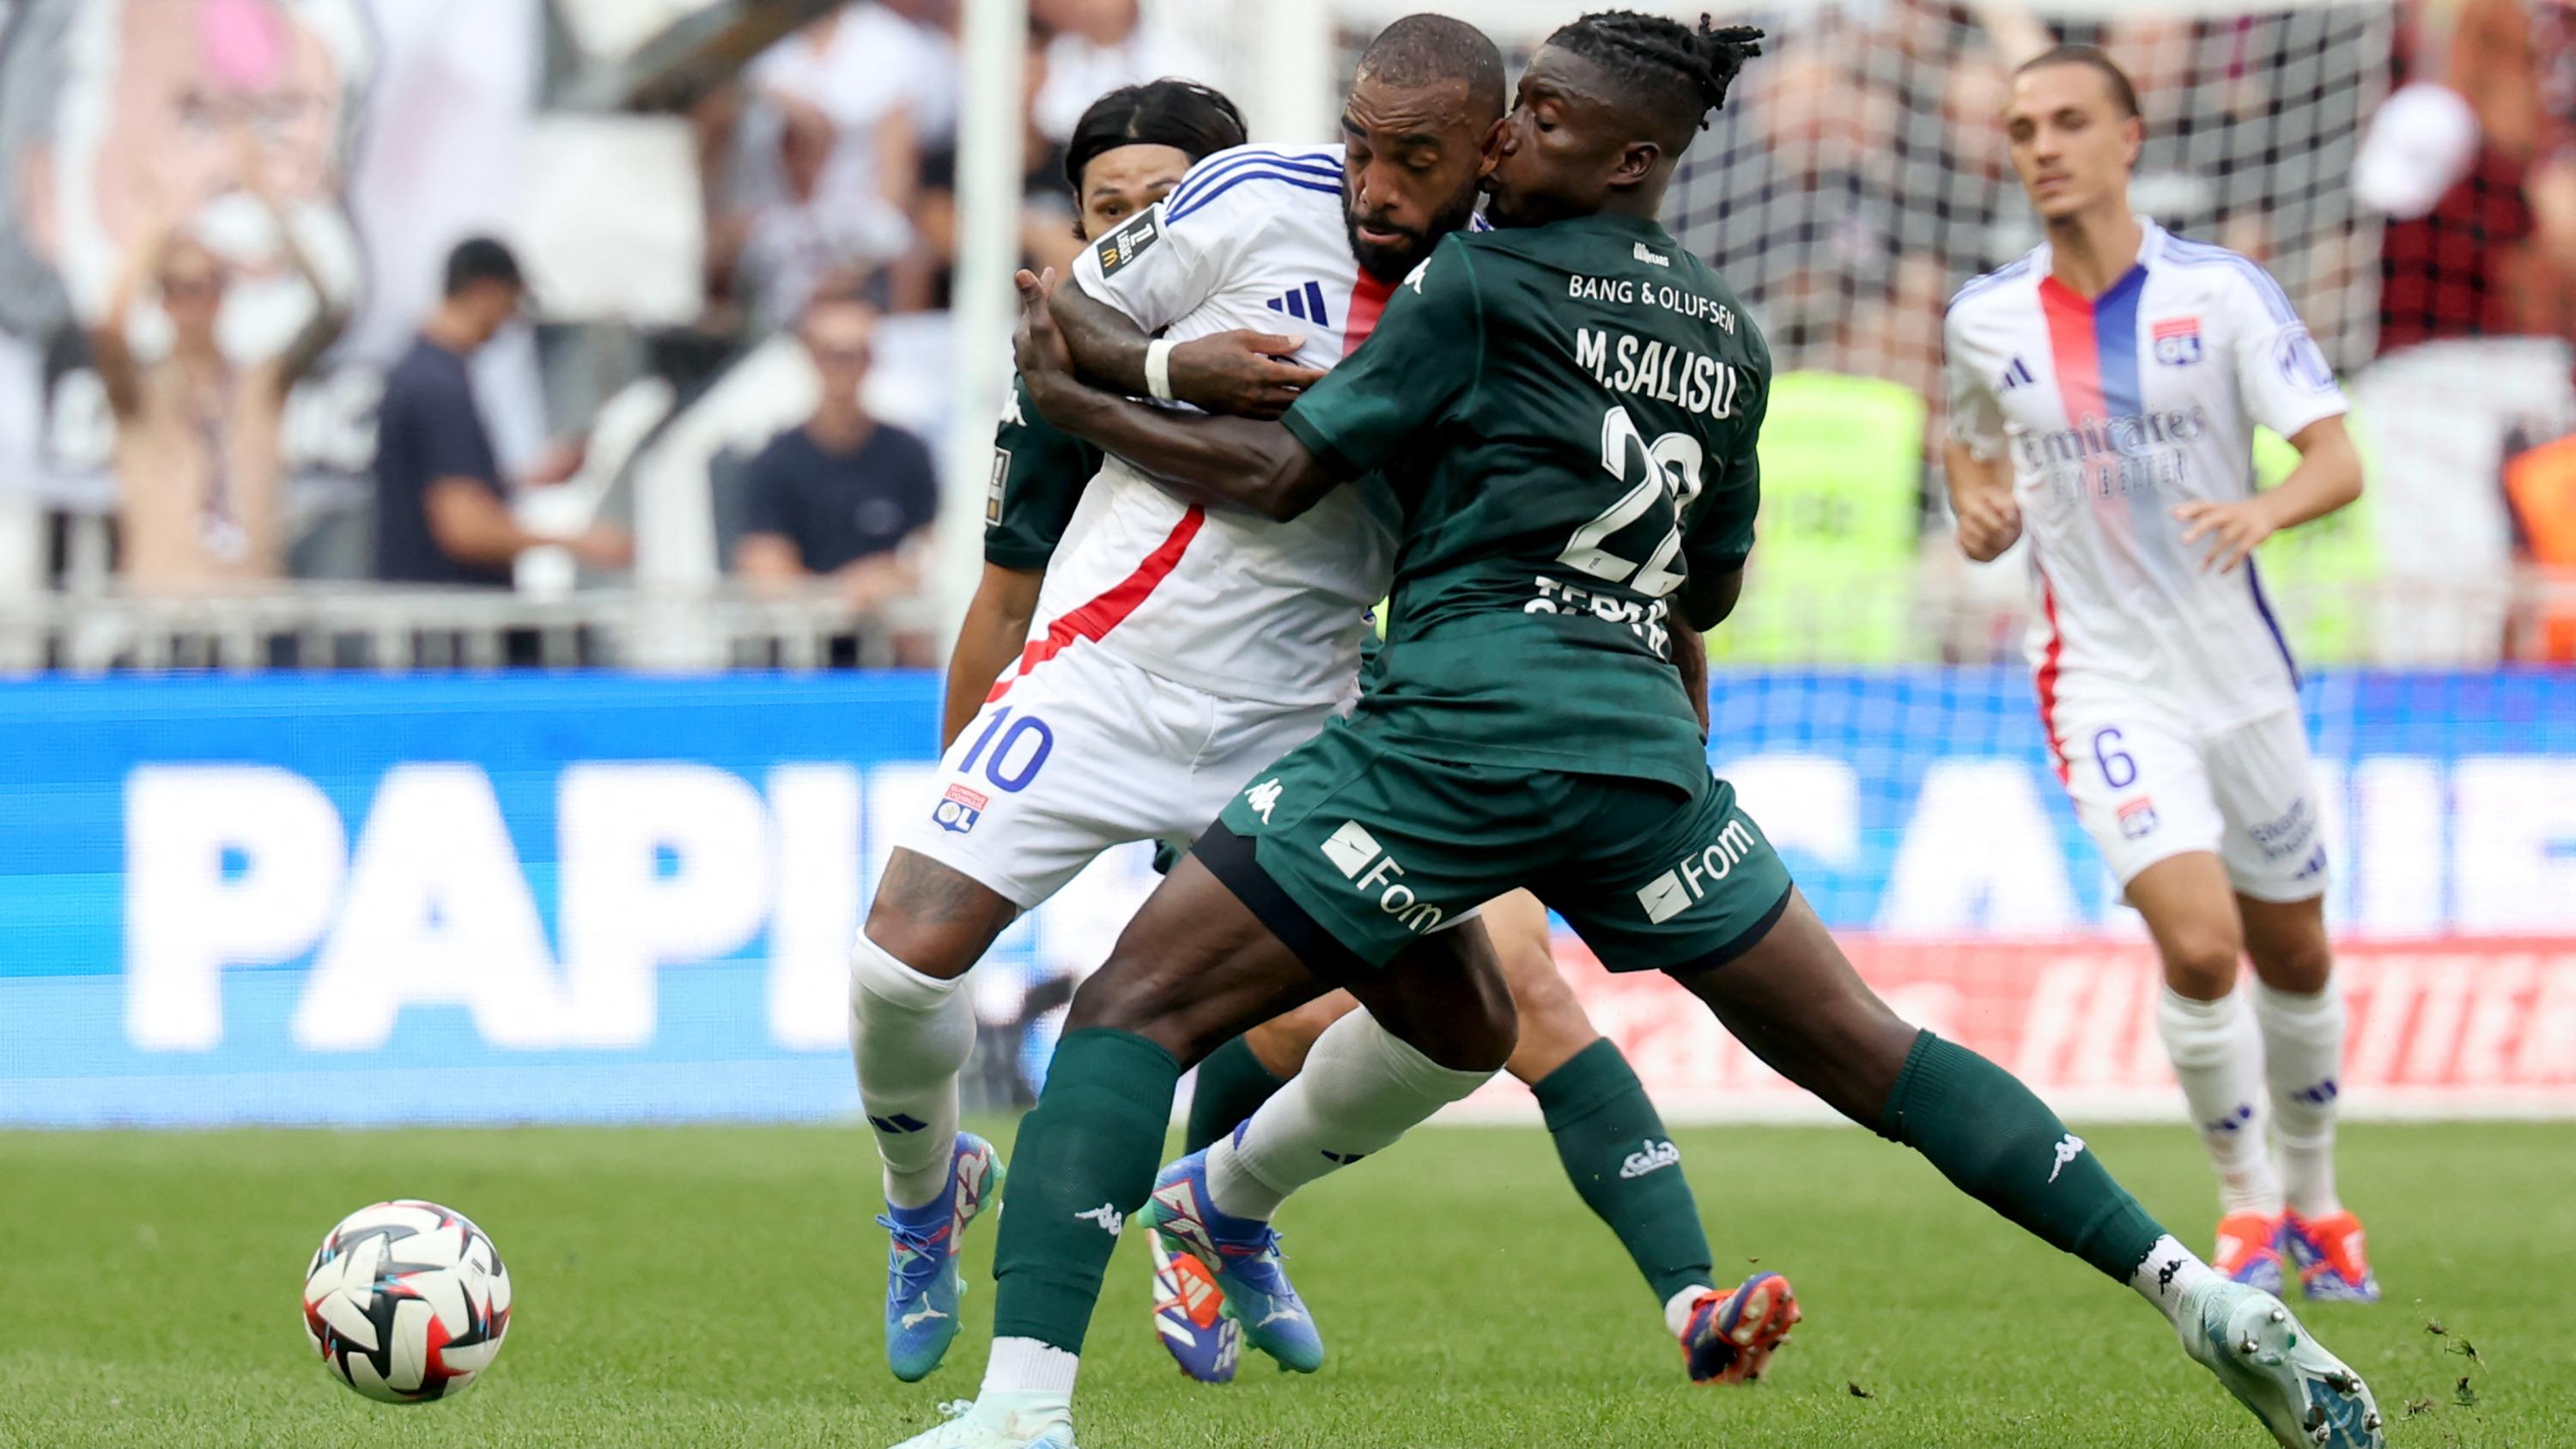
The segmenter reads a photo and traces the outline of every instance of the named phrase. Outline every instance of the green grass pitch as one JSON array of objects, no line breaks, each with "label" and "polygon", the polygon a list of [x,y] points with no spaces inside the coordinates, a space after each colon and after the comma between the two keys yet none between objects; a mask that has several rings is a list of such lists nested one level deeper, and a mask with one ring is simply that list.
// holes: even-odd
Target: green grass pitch
[{"label": "green grass pitch", "polygon": [[[991,1223],[973,1231],[966,1331],[947,1366],[922,1385],[899,1386],[883,1371],[878,1324],[885,1242],[858,1129],[684,1129],[0,1135],[0,1445],[886,1445],[935,1421],[937,1402],[973,1393],[989,1324]],[[1141,1242],[1123,1243],[1085,1362],[1079,1428],[1086,1446],[2255,1445],[2268,1442],[2135,1297],[2006,1227],[1906,1153],[1854,1130],[1730,1129],[1679,1133],[1725,1274],[1754,1259],[1792,1274],[1809,1316],[1767,1383],[1745,1391],[1689,1387],[1647,1295],[1606,1232],[1580,1207],[1537,1128],[1434,1130],[1313,1190],[1283,1215],[1294,1270],[1327,1335],[1332,1360],[1311,1379],[1281,1375],[1250,1354],[1240,1383],[1213,1390],[1182,1381],[1149,1336]],[[2576,1279],[2576,1126],[2353,1126],[2342,1159],[2350,1197],[2369,1221],[2388,1304],[2307,1310],[2308,1321],[2373,1380],[2397,1446],[2576,1445],[2576,1341],[2566,1306]],[[362,1402],[307,1358],[298,1315],[299,1273],[319,1236],[346,1210],[397,1194],[433,1198],[471,1214],[494,1236],[513,1272],[517,1317],[496,1369],[457,1402],[398,1409]],[[2182,1127],[2085,1130],[2111,1166],[2192,1242],[2208,1234],[2212,1192],[2196,1145]]]}]

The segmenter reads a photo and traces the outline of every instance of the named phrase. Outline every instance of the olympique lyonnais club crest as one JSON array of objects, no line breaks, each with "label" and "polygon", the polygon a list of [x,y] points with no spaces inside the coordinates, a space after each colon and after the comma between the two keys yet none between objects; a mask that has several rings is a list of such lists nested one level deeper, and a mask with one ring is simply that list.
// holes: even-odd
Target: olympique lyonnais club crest
[{"label": "olympique lyonnais club crest", "polygon": [[2158,823],[2158,818],[2150,798],[2141,797],[2120,807],[2116,814],[2123,839],[2134,840],[2142,838],[2154,831]]},{"label": "olympique lyonnais club crest", "polygon": [[2182,366],[2199,362],[2203,356],[2200,326],[2198,317],[2185,317],[2153,323],[2154,354],[2159,365]]},{"label": "olympique lyonnais club crest", "polygon": [[980,819],[981,810],[989,804],[989,797],[962,784],[952,783],[934,809],[933,821],[945,830],[962,834],[971,832]]}]

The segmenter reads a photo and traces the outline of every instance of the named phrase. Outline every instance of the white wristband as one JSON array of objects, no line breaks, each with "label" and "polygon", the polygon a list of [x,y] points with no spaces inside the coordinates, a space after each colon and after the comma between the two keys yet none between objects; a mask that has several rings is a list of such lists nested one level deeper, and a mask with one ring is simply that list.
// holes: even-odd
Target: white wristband
[{"label": "white wristband", "polygon": [[1149,343],[1144,360],[1144,371],[1148,393],[1156,400],[1167,403],[1175,401],[1170,382],[1170,357],[1177,343],[1167,339],[1158,339]]}]

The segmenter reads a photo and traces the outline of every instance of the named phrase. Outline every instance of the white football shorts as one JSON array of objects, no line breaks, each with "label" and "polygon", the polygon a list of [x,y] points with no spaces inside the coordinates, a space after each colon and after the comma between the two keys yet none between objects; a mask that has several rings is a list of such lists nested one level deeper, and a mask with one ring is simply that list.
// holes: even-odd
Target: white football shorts
[{"label": "white football shorts", "polygon": [[1027,909],[1050,897],[1103,851],[1128,842],[1164,839],[1186,849],[1257,772],[1310,738],[1349,703],[1297,706],[1219,696],[1156,675],[1083,639],[1012,679],[1002,697],[987,704],[947,751],[918,817],[902,825],[894,843],[955,869]]},{"label": "white football shorts", "polygon": [[2102,701],[2060,704],[2057,715],[2060,768],[2080,821],[2123,886],[2156,862],[2193,850],[2218,853],[2236,892],[2267,902],[2301,901],[2323,894],[2327,878],[2326,853],[2303,720],[2293,707],[2206,736],[2184,730],[2163,710],[2136,702]]}]

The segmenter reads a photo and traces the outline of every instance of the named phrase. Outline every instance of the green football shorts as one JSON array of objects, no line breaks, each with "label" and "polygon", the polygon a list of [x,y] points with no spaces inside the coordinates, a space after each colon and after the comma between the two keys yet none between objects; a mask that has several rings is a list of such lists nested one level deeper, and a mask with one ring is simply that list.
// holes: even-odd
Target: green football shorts
[{"label": "green football shorts", "polygon": [[1340,719],[1252,779],[1194,850],[1204,864],[1312,966],[1384,965],[1409,944],[1496,896],[1526,886],[1563,917],[1611,971],[1688,970],[1718,966],[1759,942],[1785,910],[1792,885],[1787,869],[1720,779],[1685,795],[1662,782],[1436,759],[1372,738],[1366,726]]}]

